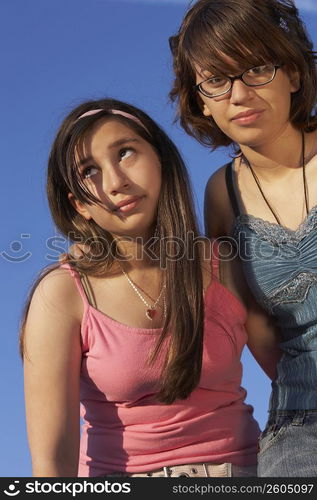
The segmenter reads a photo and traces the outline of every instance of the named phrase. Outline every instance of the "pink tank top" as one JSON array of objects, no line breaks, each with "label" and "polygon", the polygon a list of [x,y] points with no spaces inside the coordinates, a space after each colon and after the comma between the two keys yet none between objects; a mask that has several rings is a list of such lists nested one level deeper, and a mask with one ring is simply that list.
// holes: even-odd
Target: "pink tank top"
[{"label": "pink tank top", "polygon": [[170,465],[203,462],[223,463],[228,462],[238,465],[251,465],[256,463],[257,443],[260,430],[253,416],[253,407],[244,403],[246,392],[241,386],[242,368],[240,358],[247,339],[245,328],[246,312],[239,300],[218,281],[218,259],[215,254],[212,260],[213,278],[205,294],[205,321],[203,362],[200,383],[187,400],[179,400],[170,405],[161,404],[155,398],[160,372],[160,360],[150,367],[147,363],[148,356],[160,330],[130,327],[115,320],[93,307],[88,301],[78,274],[67,266],[75,280],[84,303],[84,311],[81,329],[82,343],[82,360],[80,390],[82,427],[78,476],[83,477],[99,476],[116,472],[142,472]]}]

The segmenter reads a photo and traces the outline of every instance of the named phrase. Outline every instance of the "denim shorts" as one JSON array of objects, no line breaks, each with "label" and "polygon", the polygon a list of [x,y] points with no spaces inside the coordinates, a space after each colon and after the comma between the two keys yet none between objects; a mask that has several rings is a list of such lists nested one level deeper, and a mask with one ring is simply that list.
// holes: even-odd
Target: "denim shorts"
[{"label": "denim shorts", "polygon": [[258,477],[317,477],[317,410],[279,410],[270,412],[270,416],[267,424],[259,439],[258,468]]}]

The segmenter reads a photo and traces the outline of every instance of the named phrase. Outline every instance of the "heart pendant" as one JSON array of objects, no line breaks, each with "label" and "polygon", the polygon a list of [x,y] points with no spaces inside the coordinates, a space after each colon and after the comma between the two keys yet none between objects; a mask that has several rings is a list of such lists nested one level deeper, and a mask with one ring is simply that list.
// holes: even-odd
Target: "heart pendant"
[{"label": "heart pendant", "polygon": [[153,319],[156,314],[156,310],[154,309],[147,309],[146,311],[146,315],[149,320],[153,320]]}]

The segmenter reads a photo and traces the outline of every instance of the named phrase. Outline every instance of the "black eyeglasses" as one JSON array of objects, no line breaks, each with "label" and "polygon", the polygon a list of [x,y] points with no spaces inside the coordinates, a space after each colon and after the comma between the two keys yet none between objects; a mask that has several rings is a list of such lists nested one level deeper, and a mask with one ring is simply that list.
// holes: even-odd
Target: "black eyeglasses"
[{"label": "black eyeglasses", "polygon": [[249,69],[238,75],[233,77],[227,76],[213,76],[195,85],[194,84],[194,89],[200,92],[205,96],[211,98],[220,96],[230,92],[231,89],[235,80],[240,80],[248,86],[255,87],[265,85],[269,83],[274,79],[276,72],[282,65],[277,65],[269,64],[254,67]]}]

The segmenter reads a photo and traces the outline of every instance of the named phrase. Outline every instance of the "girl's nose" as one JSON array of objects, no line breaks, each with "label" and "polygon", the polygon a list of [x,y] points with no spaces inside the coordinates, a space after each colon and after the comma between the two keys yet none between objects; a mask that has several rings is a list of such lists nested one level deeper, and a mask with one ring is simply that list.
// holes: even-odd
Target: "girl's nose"
[{"label": "girl's nose", "polygon": [[241,80],[236,79],[233,83],[233,84],[232,88],[230,92],[231,94],[230,99],[231,103],[235,104],[239,104],[250,98],[250,94],[253,92],[253,88],[249,86],[248,86]]},{"label": "girl's nose", "polygon": [[124,173],[120,167],[115,166],[108,169],[107,174],[105,180],[105,185],[106,191],[110,194],[115,194],[121,190],[126,188],[131,184],[125,172]]}]

